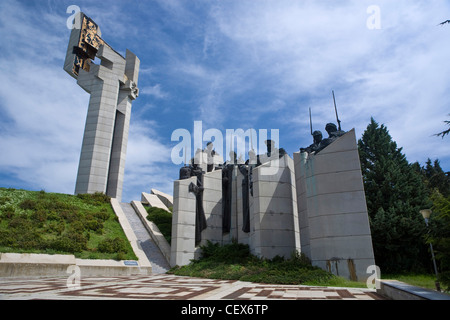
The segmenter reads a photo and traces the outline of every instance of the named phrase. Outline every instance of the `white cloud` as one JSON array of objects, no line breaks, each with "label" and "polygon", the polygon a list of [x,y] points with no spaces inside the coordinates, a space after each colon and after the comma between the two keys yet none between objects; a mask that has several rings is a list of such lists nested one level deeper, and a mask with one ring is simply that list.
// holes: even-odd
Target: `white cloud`
[{"label": "white cloud", "polygon": [[168,93],[163,91],[160,84],[155,84],[157,85],[144,87],[140,89],[140,94],[145,95],[150,95],[158,99],[166,99],[169,95]]}]

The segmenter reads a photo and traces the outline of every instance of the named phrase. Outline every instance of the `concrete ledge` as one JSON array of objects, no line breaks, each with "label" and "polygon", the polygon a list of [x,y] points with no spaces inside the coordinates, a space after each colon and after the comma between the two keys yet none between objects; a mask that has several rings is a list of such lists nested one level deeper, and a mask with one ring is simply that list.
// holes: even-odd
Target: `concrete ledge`
[{"label": "concrete ledge", "polygon": [[170,261],[171,249],[170,245],[167,241],[164,236],[160,231],[158,227],[152,222],[147,219],[147,212],[141,202],[137,201],[132,201],[131,204],[137,213],[153,240],[156,244],[169,264],[170,266]]},{"label": "concrete ledge", "polygon": [[126,261],[104,260],[90,260],[76,259],[76,264],[80,269],[82,277],[105,276],[121,276],[144,275],[148,275],[152,274],[152,268],[147,266],[141,266],[140,261]]},{"label": "concrete ledge", "polygon": [[68,267],[76,266],[80,268],[80,277],[95,276],[118,276],[141,275],[146,275],[151,274],[151,267],[142,266],[138,261],[93,260],[76,259],[74,255],[57,255],[34,254],[0,253],[0,278],[37,277],[55,277],[68,276],[73,273]]},{"label": "concrete ledge", "polygon": [[153,194],[142,193],[141,197],[141,201],[149,205],[150,207],[154,207],[162,209],[169,212],[170,211],[166,205],[161,200],[157,195]]},{"label": "concrete ledge", "polygon": [[155,189],[151,189],[151,194],[157,195],[160,200],[165,204],[167,208],[173,207],[173,196],[167,194]]},{"label": "concrete ledge", "polygon": [[0,277],[17,277],[32,276],[30,277],[39,276],[66,276],[68,267],[72,265],[76,265],[76,258],[72,255],[57,255],[33,254],[0,253]]},{"label": "concrete ledge", "polygon": [[393,280],[379,280],[380,285],[380,289],[377,289],[377,293],[385,297],[389,298],[393,300],[450,300],[450,295],[431,290],[410,285],[399,281]]}]

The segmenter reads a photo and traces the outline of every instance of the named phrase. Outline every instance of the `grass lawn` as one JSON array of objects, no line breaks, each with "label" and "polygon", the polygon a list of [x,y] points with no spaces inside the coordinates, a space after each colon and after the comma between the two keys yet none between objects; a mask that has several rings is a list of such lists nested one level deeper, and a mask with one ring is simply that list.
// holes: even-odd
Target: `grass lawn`
[{"label": "grass lawn", "polygon": [[110,198],[103,194],[85,195],[76,196],[61,194],[0,188],[0,252],[7,253],[34,253],[57,254],[74,254],[77,258],[86,259],[100,259],[137,260],[129,242],[110,204]]},{"label": "grass lawn", "polygon": [[382,273],[381,278],[385,280],[396,280],[415,286],[428,289],[435,290],[436,290],[436,288],[435,283],[436,279],[435,275],[429,274],[389,274],[383,275]]}]

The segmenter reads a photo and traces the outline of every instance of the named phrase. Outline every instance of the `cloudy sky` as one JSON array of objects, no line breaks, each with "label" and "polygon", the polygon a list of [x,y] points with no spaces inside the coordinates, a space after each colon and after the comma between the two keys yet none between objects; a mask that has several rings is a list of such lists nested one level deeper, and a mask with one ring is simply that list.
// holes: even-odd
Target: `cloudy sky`
[{"label": "cloudy sky", "polygon": [[0,186],[66,193],[74,192],[89,97],[63,69],[70,31],[67,27],[69,5],[75,5],[100,25],[103,39],[124,56],[127,48],[141,59],[139,86],[142,93],[133,105],[124,188],[124,201],[139,200],[141,192],[149,192],[152,187],[170,193],[180,167],[171,162],[171,151],[177,143],[170,140],[172,133],[179,128],[193,132],[194,121],[203,121],[203,130],[218,129],[225,134],[226,129],[279,129],[281,146],[291,155],[311,143],[308,107],[313,109],[314,129],[323,130],[327,122],[336,122],[331,91],[335,91],[343,130],[355,129],[359,139],[372,118],[387,126],[393,138],[403,150],[410,162],[439,159],[444,170],[450,171],[450,137],[442,139],[432,135],[447,128],[443,123],[450,111],[450,24],[438,26],[440,22],[450,19],[450,2],[446,0],[338,0],[118,0],[114,1],[54,0],[1,0],[0,5],[0,33],[2,37],[0,56]]}]

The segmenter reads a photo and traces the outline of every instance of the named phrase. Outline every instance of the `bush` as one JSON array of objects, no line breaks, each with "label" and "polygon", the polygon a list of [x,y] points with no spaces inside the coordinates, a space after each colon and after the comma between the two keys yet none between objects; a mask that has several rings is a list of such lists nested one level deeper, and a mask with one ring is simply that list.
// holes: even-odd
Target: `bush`
[{"label": "bush", "polygon": [[48,215],[46,211],[41,209],[41,210],[34,211],[31,215],[31,219],[37,222],[39,222],[41,223],[46,221],[48,217]]},{"label": "bush", "polygon": [[23,209],[24,210],[35,210],[37,208],[38,204],[38,202],[34,200],[30,199],[25,199],[19,204],[19,208]]},{"label": "bush", "polygon": [[126,241],[122,239],[117,237],[113,239],[105,239],[101,241],[98,245],[98,251],[104,253],[124,253],[127,251],[126,246]]},{"label": "bush", "polygon": [[172,222],[172,214],[171,212],[167,212],[166,210],[154,207],[151,207],[147,209],[148,214],[147,219],[147,220],[152,221],[158,228],[164,236],[169,243],[171,242]]},{"label": "bush", "polygon": [[249,246],[240,243],[234,242],[232,244],[221,246],[218,243],[214,244],[212,242],[208,241],[206,246],[201,246],[202,254],[202,259],[212,259],[217,262],[221,262],[235,264],[244,262],[252,258],[257,258],[250,254]]},{"label": "bush", "polygon": [[94,218],[101,221],[107,221],[110,217],[110,213],[106,208],[102,208],[100,211],[96,212],[93,214],[93,218]]},{"label": "bush", "polygon": [[285,284],[323,284],[336,278],[334,275],[319,268],[312,266],[309,259],[303,254],[294,253],[290,259],[286,259],[282,257],[278,256],[270,260],[266,259],[261,259],[251,254],[248,245],[241,244],[234,242],[228,245],[222,246],[208,242],[206,245],[201,247],[202,251],[202,255],[201,259],[192,261],[190,265],[171,269],[170,273],[182,276],[190,276],[217,279],[222,279],[248,281],[262,283]]},{"label": "bush", "polygon": [[88,203],[96,205],[108,203],[110,203],[111,199],[112,198],[103,193],[97,192],[98,193],[90,194],[78,194],[77,197],[81,199],[82,199]]},{"label": "bush", "polygon": [[15,208],[13,206],[9,205],[2,209],[1,213],[2,218],[7,219],[12,219],[14,216],[16,212]]},{"label": "bush", "polygon": [[49,240],[46,245],[48,249],[52,249],[58,251],[68,253],[75,253],[80,252],[87,249],[87,244],[88,240],[83,234],[77,233],[72,231],[54,240]]},{"label": "bush", "polygon": [[11,198],[7,196],[1,196],[0,199],[0,206],[2,206],[11,201]]}]

